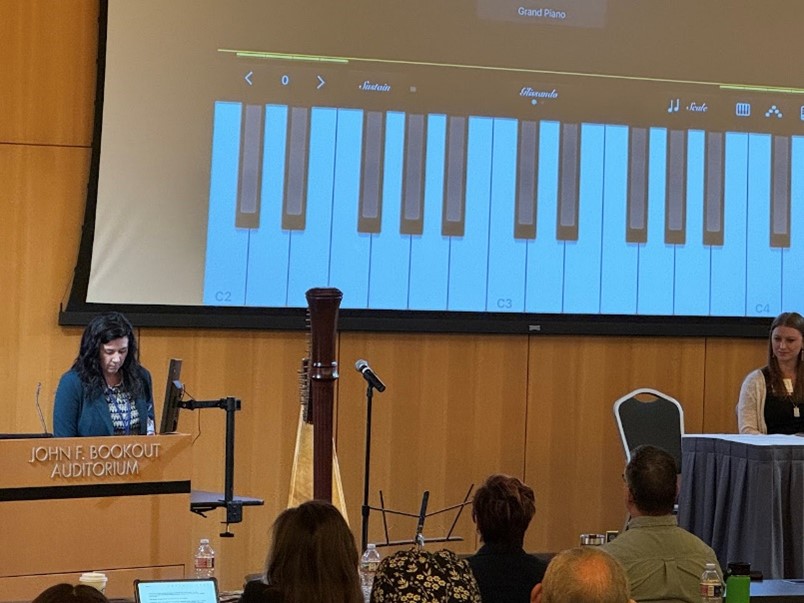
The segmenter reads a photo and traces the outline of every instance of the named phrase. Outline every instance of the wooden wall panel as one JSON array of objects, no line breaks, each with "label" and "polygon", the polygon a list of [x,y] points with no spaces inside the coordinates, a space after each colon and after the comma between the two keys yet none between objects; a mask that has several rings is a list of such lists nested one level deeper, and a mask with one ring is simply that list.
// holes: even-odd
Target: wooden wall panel
[{"label": "wooden wall panel", "polygon": [[83,214],[84,195],[90,152],[83,148],[76,148],[0,145],[0,172],[3,176],[3,185],[0,189],[0,288],[0,399],[17,403],[0,405],[0,431],[40,432],[34,401],[37,383],[41,382],[41,402],[47,414],[59,375],[71,362],[77,349],[77,330],[57,327],[58,306],[68,288],[74,265]]},{"label": "wooden wall panel", "polygon": [[637,387],[653,387],[676,397],[684,406],[688,431],[699,431],[703,420],[704,342],[695,340],[643,338],[533,337],[530,345],[528,370],[530,385],[528,393],[526,480],[537,493],[537,516],[525,543],[530,550],[554,551],[578,544],[579,533],[621,529],[624,516],[621,475],[625,459],[611,408],[615,400]]},{"label": "wooden wall panel", "polygon": [[[417,514],[423,490],[430,490],[430,510],[436,510],[461,502],[471,484],[479,485],[488,474],[501,471],[523,477],[523,461],[527,375],[527,338],[506,336],[363,334],[349,333],[341,335],[340,354],[342,373],[339,381],[338,448],[354,533],[360,534],[360,505],[362,500],[365,436],[365,381],[352,367],[357,359],[366,358],[388,386],[385,392],[374,397],[370,489],[370,505],[379,505],[378,490],[383,490],[387,507]],[[462,552],[473,551],[476,545],[469,507],[463,512],[456,532],[466,540],[451,547]],[[391,517],[389,521],[391,540],[412,538],[415,532],[415,520]],[[428,518],[424,536],[444,536],[448,530],[455,513]],[[383,539],[380,514],[371,513],[369,541]]]},{"label": "wooden wall panel", "polygon": [[[264,499],[265,506],[244,508],[244,522],[231,525],[235,538],[220,538],[224,510],[212,511],[207,518],[195,517],[191,526],[194,544],[202,537],[208,537],[219,558],[218,576],[230,588],[238,587],[246,574],[260,571],[264,563],[270,526],[277,514],[286,507],[299,408],[297,369],[306,350],[305,333],[142,329],[140,341],[143,363],[152,370],[158,419],[162,406],[169,358],[176,357],[183,359],[182,377],[187,393],[197,400],[217,400],[228,395],[241,399],[242,409],[236,413],[234,493]],[[193,488],[222,492],[224,484],[225,421],[226,413],[220,409],[193,410],[180,412],[179,431],[196,435],[193,446]],[[187,543],[188,556],[192,551],[193,543]]]},{"label": "wooden wall panel", "polygon": [[4,0],[0,5],[0,108],[0,142],[76,146],[87,146],[91,143],[96,73],[98,0]]},{"label": "wooden wall panel", "polygon": [[767,341],[758,339],[709,339],[706,343],[706,361],[704,369],[706,379],[704,397],[705,401],[704,432],[715,433],[733,433],[737,432],[736,408],[741,384],[744,378],[751,370],[764,366],[767,360]]}]

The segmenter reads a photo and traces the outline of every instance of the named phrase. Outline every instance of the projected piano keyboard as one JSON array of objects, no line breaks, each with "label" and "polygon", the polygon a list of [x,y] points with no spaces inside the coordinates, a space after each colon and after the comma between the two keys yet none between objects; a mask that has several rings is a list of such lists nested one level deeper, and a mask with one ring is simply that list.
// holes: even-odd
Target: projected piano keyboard
[{"label": "projected piano keyboard", "polygon": [[343,290],[342,308],[450,311],[717,316],[769,316],[804,305],[804,137],[602,124],[319,107],[215,103],[203,303],[224,306],[306,307],[305,290],[328,285]]}]

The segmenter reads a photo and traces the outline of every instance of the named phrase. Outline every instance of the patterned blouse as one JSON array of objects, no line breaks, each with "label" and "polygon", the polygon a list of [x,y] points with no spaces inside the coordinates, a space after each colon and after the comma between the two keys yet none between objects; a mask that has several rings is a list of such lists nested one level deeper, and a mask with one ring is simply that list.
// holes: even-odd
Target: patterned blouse
[{"label": "patterned blouse", "polygon": [[481,599],[479,589],[469,564],[465,559],[459,559],[452,551],[442,550],[436,552],[414,549],[405,551],[399,551],[382,560],[376,574],[371,595],[371,603],[481,603]]},{"label": "patterned blouse", "polygon": [[123,435],[138,434],[140,431],[140,419],[138,410],[132,397],[128,391],[124,389],[122,385],[107,387],[105,390],[105,396],[111,416],[115,435]]}]

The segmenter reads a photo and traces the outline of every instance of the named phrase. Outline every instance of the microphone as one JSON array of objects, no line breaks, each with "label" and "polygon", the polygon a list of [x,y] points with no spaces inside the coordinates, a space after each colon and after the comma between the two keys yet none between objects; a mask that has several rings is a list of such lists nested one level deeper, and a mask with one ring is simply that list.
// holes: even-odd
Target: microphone
[{"label": "microphone", "polygon": [[49,432],[47,428],[46,424],[39,401],[40,394],[41,390],[41,382],[38,381],[35,394],[35,405],[38,413],[39,421],[45,435],[49,435]]},{"label": "microphone", "polygon": [[379,392],[383,392],[386,388],[385,384],[382,381],[371,369],[367,361],[360,359],[355,362],[355,369],[362,374],[366,381]]}]

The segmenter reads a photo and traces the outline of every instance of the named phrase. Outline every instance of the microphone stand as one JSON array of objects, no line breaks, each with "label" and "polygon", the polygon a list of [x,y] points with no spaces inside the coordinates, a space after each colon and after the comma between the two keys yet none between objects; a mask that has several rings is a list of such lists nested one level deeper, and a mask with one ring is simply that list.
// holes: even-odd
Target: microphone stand
[{"label": "microphone stand", "polygon": [[371,438],[372,416],[372,408],[374,385],[368,380],[366,395],[367,404],[364,469],[364,479],[363,502],[361,509],[362,521],[361,551],[365,551],[368,543],[368,521],[371,508],[369,505],[369,488],[370,466]]}]

